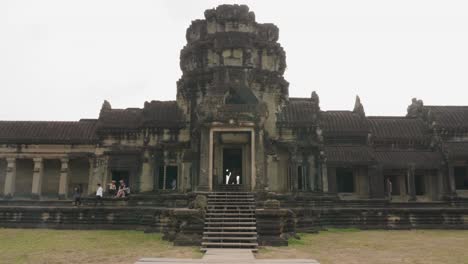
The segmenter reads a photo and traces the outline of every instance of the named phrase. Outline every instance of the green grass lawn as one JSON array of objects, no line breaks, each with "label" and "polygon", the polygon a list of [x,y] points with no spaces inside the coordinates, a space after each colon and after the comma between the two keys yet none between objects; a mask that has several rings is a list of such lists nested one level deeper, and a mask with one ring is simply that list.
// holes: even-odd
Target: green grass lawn
[{"label": "green grass lawn", "polygon": [[169,242],[163,241],[160,234],[146,234],[140,231],[104,231],[100,230],[96,231],[28,229],[0,229],[0,263],[29,263],[40,264],[71,263],[97,263],[102,264],[109,263],[124,264],[133,263],[141,257],[168,257],[189,258],[193,257],[198,258],[201,256],[197,247],[175,247]]},{"label": "green grass lawn", "polygon": [[[261,248],[256,257],[261,258],[310,258],[318,260],[323,264],[355,264],[370,263],[374,264],[401,263],[408,264],[445,263],[468,263],[468,231],[454,230],[372,231],[362,231],[355,229],[331,229],[316,234],[300,234],[301,239],[291,239],[288,247],[271,247]],[[0,229],[0,263],[8,263],[55,264],[55,263],[130,264],[142,257],[155,257],[198,258],[202,256],[197,247],[175,247],[169,242],[163,241],[160,234],[145,234],[139,231],[87,231],[32,229]]]},{"label": "green grass lawn", "polygon": [[290,239],[288,247],[277,248],[269,247],[261,248],[256,258],[310,258],[318,260],[322,264],[360,264],[364,263],[383,264],[403,263],[408,264],[450,264],[457,264],[468,263],[468,230],[438,230],[372,231],[362,231],[355,229],[329,229],[329,231],[323,231],[318,234],[301,234],[299,239]]}]

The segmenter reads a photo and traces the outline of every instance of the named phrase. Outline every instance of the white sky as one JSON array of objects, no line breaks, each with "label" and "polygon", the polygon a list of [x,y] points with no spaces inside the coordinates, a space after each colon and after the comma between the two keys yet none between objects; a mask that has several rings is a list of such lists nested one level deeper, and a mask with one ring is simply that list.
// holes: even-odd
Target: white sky
[{"label": "white sky", "polygon": [[355,95],[359,94],[368,115],[404,115],[412,97],[422,98],[425,104],[468,105],[468,1],[393,0],[389,1],[285,1],[259,0],[251,1],[179,0],[157,1],[82,0],[78,1],[62,0],[0,0],[0,120],[77,120],[81,118],[97,118],[103,100],[108,99],[114,108],[142,107],[145,100],[175,100],[176,82],[180,77],[179,53],[185,42],[185,32],[191,21],[203,18],[203,11],[223,3],[246,3],[255,14],[259,23],[275,23],[280,29],[280,42],[286,51],[288,68],[284,77],[290,82],[290,97],[309,97],[313,89],[318,92],[323,110],[352,109]]}]

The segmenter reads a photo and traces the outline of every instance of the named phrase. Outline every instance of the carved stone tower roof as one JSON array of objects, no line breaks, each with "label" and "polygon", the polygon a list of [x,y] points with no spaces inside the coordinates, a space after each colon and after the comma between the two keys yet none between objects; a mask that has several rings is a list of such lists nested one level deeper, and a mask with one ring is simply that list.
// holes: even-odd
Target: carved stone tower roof
[{"label": "carved stone tower roof", "polygon": [[[187,107],[186,112],[198,112],[198,117],[205,116],[207,120],[224,119],[220,117],[215,117],[216,113],[210,113],[211,111],[222,112],[233,107],[225,107],[225,105],[235,104],[254,105],[265,104],[263,97],[264,93],[277,94],[276,104],[288,99],[288,83],[284,80],[283,75],[286,67],[285,52],[277,41],[279,32],[278,27],[272,24],[262,24],[256,22],[254,13],[245,5],[222,5],[213,9],[205,10],[205,19],[193,21],[186,33],[187,44],[182,50],[180,56],[180,65],[183,75],[178,84],[178,101],[183,107]],[[251,108],[241,107],[243,109],[256,109],[256,107]]]}]

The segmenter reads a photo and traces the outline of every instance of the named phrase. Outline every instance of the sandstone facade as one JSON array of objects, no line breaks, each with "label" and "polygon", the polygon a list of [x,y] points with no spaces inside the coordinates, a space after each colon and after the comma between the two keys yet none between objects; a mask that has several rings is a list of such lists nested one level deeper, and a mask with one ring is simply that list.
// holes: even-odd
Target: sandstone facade
[{"label": "sandstone facade", "polygon": [[133,193],[213,191],[223,187],[228,181],[226,174],[230,172],[242,190],[260,192],[291,193],[308,193],[337,196],[342,199],[386,199],[388,194],[387,177],[392,183],[393,201],[434,201],[468,196],[468,106],[429,106],[414,98],[405,117],[366,116],[363,106],[358,97],[353,111],[330,111],[321,109],[318,95],[314,91],[309,98],[290,98],[288,92],[289,83],[283,77],[286,66],[286,53],[278,42],[279,30],[275,25],[256,22],[254,13],[245,6],[223,5],[205,12],[205,19],[193,21],[186,33],[187,44],[180,53],[180,64],[183,74],[177,84],[177,101],[149,101],[141,108],[114,109],[108,101],[104,102],[98,118],[70,122],[0,121],[0,194],[6,199],[32,198],[37,199],[69,198],[74,187],[81,186],[89,195],[95,191],[97,182],[103,184],[122,179],[127,182]]}]

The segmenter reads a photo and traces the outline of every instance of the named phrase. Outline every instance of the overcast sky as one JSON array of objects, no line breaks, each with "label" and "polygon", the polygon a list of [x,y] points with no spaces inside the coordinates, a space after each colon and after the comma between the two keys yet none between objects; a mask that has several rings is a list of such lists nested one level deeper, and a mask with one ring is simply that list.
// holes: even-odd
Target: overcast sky
[{"label": "overcast sky", "polygon": [[246,3],[256,15],[257,23],[275,23],[280,29],[280,41],[286,52],[288,65],[285,76],[290,83],[290,97],[309,97],[313,90],[318,92],[323,110],[352,110],[356,94],[360,95],[367,115],[404,115],[412,97],[422,98],[425,104],[468,105],[468,1],[430,1],[426,0],[380,1],[282,1],[262,0],[248,1],[183,0],[154,1],[82,0],[78,1],[58,0],[0,0],[0,120],[77,120],[81,118],[96,118],[104,99],[110,100],[113,108],[142,107],[145,100],[175,100],[176,82],[180,77],[179,53],[185,42],[185,32],[191,21],[203,18],[203,11],[223,3]]}]

